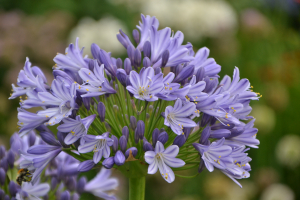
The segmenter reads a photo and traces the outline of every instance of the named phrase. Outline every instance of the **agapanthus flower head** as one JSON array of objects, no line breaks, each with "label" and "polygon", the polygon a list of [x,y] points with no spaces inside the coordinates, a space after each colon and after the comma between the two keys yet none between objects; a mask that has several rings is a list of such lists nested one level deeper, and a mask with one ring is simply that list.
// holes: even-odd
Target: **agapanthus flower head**
[{"label": "agapanthus flower head", "polygon": [[[235,67],[232,80],[228,75],[219,81],[219,74],[221,67],[213,58],[209,58],[209,48],[203,47],[195,54],[191,43],[183,44],[184,34],[178,30],[175,34],[169,27],[158,29],[159,21],[154,17],[141,15],[141,22],[132,33],[134,42],[120,29],[117,38],[126,49],[127,56],[124,60],[112,57],[113,53],[107,52],[95,44],[91,45],[92,57],[83,56],[83,49],[78,48],[78,39],[66,49],[66,54],[55,55],[54,80],[49,87],[44,75],[38,67],[31,67],[31,63],[27,59],[24,68],[19,74],[18,87],[13,86],[13,97],[27,95],[26,100],[21,100],[18,116],[20,129],[19,133],[28,139],[28,145],[23,145],[20,137],[12,136],[12,147],[8,157],[5,149],[0,150],[1,161],[0,182],[9,168],[13,167],[13,156],[17,157],[21,167],[26,167],[32,174],[32,184],[36,183],[46,169],[45,175],[52,178],[50,187],[57,188],[56,192],[61,199],[76,199],[85,191],[105,199],[115,199],[116,197],[107,193],[118,186],[117,180],[108,178],[112,167],[118,169],[130,178],[144,177],[148,174],[155,174],[158,169],[164,180],[171,184],[175,179],[175,174],[172,168],[179,170],[198,168],[199,173],[206,169],[210,172],[217,169],[239,184],[236,180],[249,177],[251,159],[246,152],[246,147],[257,148],[259,142],[256,138],[257,129],[253,127],[254,119],[250,115],[251,110],[250,101],[259,99],[261,94],[253,92],[248,79],[240,79],[239,69]],[[84,179],[76,180],[77,174],[101,167],[105,167],[90,183]],[[37,143],[32,132],[35,128],[43,142]],[[35,114],[26,109],[40,107]],[[17,152],[21,151],[21,160]],[[46,126],[53,126],[51,130]]]}]

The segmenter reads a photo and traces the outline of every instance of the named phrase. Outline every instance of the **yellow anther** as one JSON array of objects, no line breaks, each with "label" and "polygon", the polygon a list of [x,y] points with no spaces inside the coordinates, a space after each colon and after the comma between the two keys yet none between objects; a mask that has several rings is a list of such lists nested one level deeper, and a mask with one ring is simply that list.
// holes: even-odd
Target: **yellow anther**
[{"label": "yellow anther", "polygon": [[45,103],[45,101],[42,101],[42,103]]},{"label": "yellow anther", "polygon": [[167,89],[167,87],[164,88]]},{"label": "yellow anther", "polygon": [[78,84],[76,83],[78,82],[74,81],[75,84]]},{"label": "yellow anther", "polygon": [[168,173],[166,173],[166,176],[168,176]]},{"label": "yellow anther", "polygon": [[86,91],[89,91],[89,89],[86,89]]},{"label": "yellow anther", "polygon": [[253,90],[250,90],[250,92],[253,92]]},{"label": "yellow anther", "polygon": [[253,88],[253,86],[249,86],[252,88]]},{"label": "yellow anther", "polygon": [[218,157],[221,158],[221,156]]},{"label": "yellow anther", "polygon": [[240,167],[241,167],[241,166],[238,162],[236,165]]},{"label": "yellow anther", "polygon": [[234,109],[234,107],[231,107],[231,109]]},{"label": "yellow anther", "polygon": [[79,89],[81,89],[81,86],[79,84]]},{"label": "yellow anther", "polygon": [[46,119],[47,118],[50,116],[46,115]]},{"label": "yellow anther", "polygon": [[262,95],[259,96],[262,97]]},{"label": "yellow anther", "polygon": [[196,95],[196,100],[198,98]]},{"label": "yellow anther", "polygon": [[236,110],[233,111],[236,112]]},{"label": "yellow anther", "polygon": [[89,80],[85,81],[88,82],[89,82]]},{"label": "yellow anther", "polygon": [[172,90],[172,87],[170,87],[169,90]]},{"label": "yellow anther", "polygon": [[89,72],[88,74],[90,75],[92,73]]},{"label": "yellow anther", "polygon": [[150,86],[151,85],[146,86],[149,88]]},{"label": "yellow anther", "polygon": [[220,162],[221,161],[217,160],[217,163],[220,164]]},{"label": "yellow anther", "polygon": [[166,84],[169,85],[169,83]]},{"label": "yellow anther", "polygon": [[230,126],[228,123],[227,126]]},{"label": "yellow anther", "polygon": [[150,95],[150,98],[152,98],[152,95]]}]

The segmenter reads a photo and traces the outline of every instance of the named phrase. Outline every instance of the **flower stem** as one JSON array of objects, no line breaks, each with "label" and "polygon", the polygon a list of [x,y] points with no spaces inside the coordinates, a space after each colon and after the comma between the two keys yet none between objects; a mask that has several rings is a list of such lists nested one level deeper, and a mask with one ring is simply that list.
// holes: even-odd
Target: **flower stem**
[{"label": "flower stem", "polygon": [[144,200],[145,196],[145,177],[142,177],[138,178],[129,178],[129,200]]}]

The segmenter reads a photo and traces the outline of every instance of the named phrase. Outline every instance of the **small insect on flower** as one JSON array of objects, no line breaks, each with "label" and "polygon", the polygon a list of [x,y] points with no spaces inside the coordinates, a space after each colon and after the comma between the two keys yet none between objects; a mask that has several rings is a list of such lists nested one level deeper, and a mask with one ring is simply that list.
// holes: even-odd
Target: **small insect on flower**
[{"label": "small insect on flower", "polygon": [[22,185],[22,181],[26,182],[30,182],[32,178],[32,175],[27,168],[23,168],[19,170],[18,173],[19,175],[16,180],[17,182],[20,186]]}]

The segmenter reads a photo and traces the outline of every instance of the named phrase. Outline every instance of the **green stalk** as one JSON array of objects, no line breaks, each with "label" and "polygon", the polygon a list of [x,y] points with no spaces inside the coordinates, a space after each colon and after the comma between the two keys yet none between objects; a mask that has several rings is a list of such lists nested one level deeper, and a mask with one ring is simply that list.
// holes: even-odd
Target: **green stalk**
[{"label": "green stalk", "polygon": [[145,177],[142,177],[138,178],[129,178],[129,200],[144,200],[145,196]]}]

